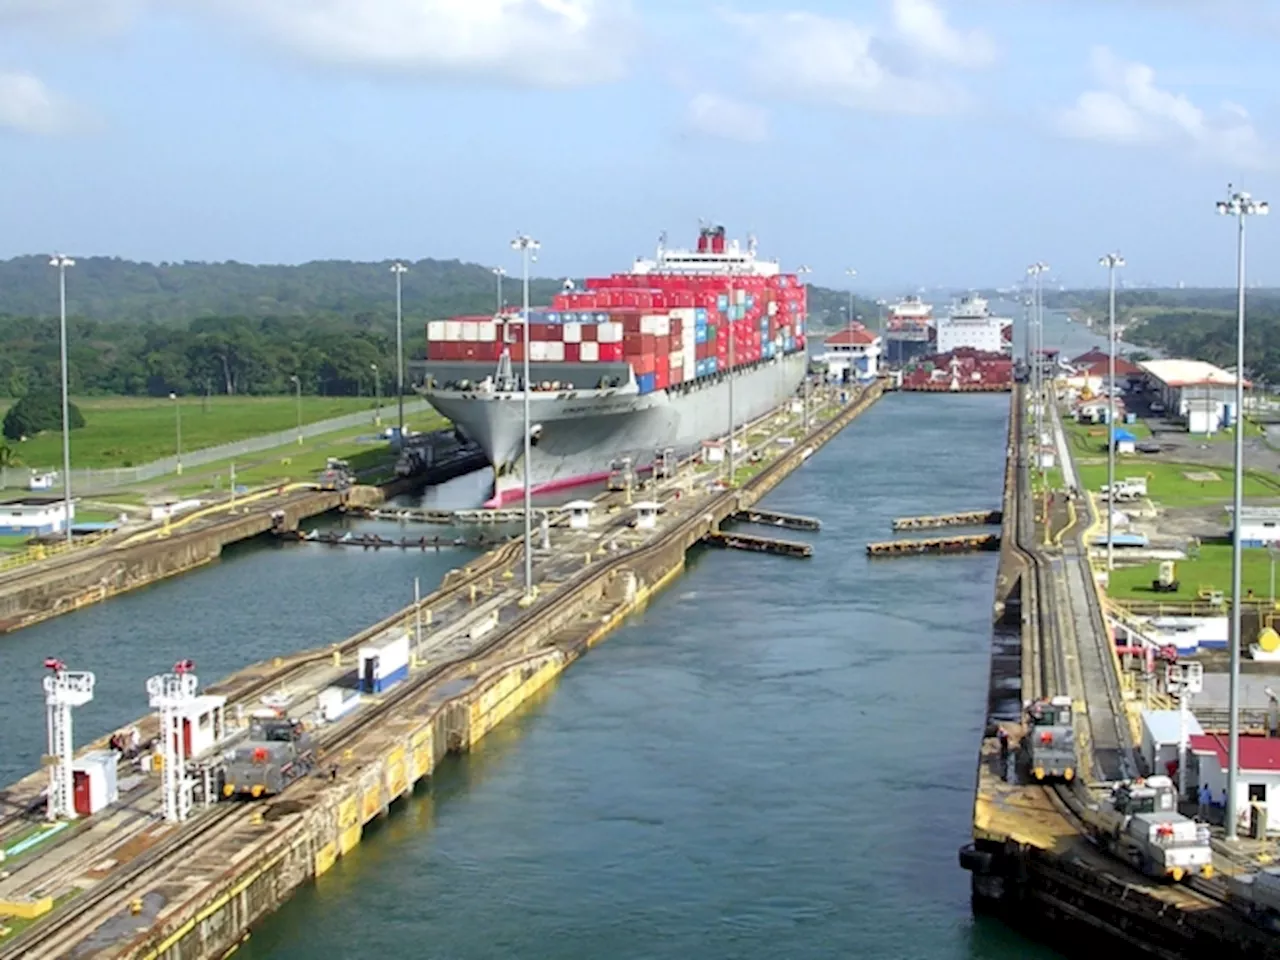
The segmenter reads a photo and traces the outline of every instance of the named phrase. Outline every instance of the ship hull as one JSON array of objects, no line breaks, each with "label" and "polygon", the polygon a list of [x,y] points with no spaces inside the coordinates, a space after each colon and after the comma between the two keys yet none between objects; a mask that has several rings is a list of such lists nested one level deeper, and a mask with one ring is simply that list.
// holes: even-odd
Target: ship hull
[{"label": "ship hull", "polygon": [[[627,456],[639,471],[651,466],[657,452],[670,447],[681,458],[698,450],[704,440],[725,436],[728,427],[730,386],[727,376],[702,378],[689,384],[640,395],[632,383],[614,390],[580,391],[558,394],[535,391],[530,395],[530,421],[535,439],[529,469],[533,492],[546,493],[606,479],[613,461]],[[478,391],[428,390],[426,395],[436,408],[483,448],[495,470],[494,506],[520,497],[524,484],[524,406],[522,394],[488,394]],[[807,360],[803,352],[737,370],[733,380],[734,421],[739,425],[760,416],[794,395],[805,375]],[[492,371],[478,364],[473,377],[478,380]]]}]

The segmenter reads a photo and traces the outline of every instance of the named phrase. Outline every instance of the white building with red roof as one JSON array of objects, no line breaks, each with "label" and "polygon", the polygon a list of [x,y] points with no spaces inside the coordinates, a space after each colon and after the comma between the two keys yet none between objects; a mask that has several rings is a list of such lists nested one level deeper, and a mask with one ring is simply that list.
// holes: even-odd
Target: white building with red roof
[{"label": "white building with red roof", "polygon": [[[1280,738],[1251,735],[1239,737],[1239,795],[1236,806],[1240,825],[1247,828],[1252,803],[1258,803],[1266,807],[1271,832],[1280,832]],[[1227,784],[1229,738],[1225,735],[1211,733],[1189,736],[1190,753],[1196,762],[1188,765],[1188,773],[1196,773],[1196,789],[1208,785],[1215,803],[1220,803]],[[1276,803],[1277,817],[1271,817],[1269,807],[1272,802]]]},{"label": "white building with red roof", "polygon": [[825,352],[818,358],[827,365],[829,376],[839,379],[854,379],[875,378],[879,372],[879,361],[883,351],[882,337],[870,331],[861,323],[853,322],[843,329],[828,336],[824,344]]}]

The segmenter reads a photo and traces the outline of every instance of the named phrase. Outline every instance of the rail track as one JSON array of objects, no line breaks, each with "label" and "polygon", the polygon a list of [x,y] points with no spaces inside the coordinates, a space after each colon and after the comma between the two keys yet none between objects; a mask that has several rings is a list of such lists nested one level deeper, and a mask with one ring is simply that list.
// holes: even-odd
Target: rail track
[{"label": "rail track", "polygon": [[[41,918],[39,922],[0,945],[0,960],[64,956],[120,910],[119,904],[155,882],[148,874],[180,856],[201,838],[234,824],[249,823],[261,807],[253,804],[223,804],[197,816],[191,825],[179,828],[92,887]],[[616,573],[646,563],[706,521],[707,515],[736,506],[740,491],[730,489],[713,496],[703,507],[653,541],[622,552],[602,564],[590,566],[561,585],[553,595],[536,602],[488,635],[484,641],[424,671],[342,725],[331,737],[317,745],[322,758],[340,752],[409,699],[419,695],[450,672],[496,652],[537,620],[566,611],[581,591],[612,578]],[[479,564],[466,568],[467,576],[422,600],[433,607],[468,594],[473,581],[506,566],[524,542],[515,540],[486,555]],[[312,664],[332,657],[334,647],[309,653],[239,689],[235,695],[242,700],[281,682]],[[811,433],[797,449],[774,460],[749,482],[768,489],[792,468],[787,463],[817,442],[825,442],[834,428],[831,421]],[[336,646],[347,651],[412,617],[416,607],[407,607]],[[606,496],[605,503],[624,494],[620,493]]]},{"label": "rail track", "polygon": [[[1025,398],[1019,390],[1011,413],[1018,421],[1013,549],[1025,563],[1029,576],[1024,579],[1024,608],[1035,611],[1029,621],[1032,677],[1037,687],[1030,696],[1052,696],[1066,693],[1071,684],[1066,655],[1066,634],[1060,613],[1071,609],[1070,627],[1079,641],[1081,631],[1091,635],[1075,646],[1086,689],[1070,691],[1074,700],[1084,699],[1089,692],[1105,691],[1105,702],[1088,701],[1084,722],[1088,732],[1087,749],[1104,780],[1131,776],[1133,750],[1113,655],[1106,647],[1107,633],[1090,620],[1095,617],[1104,623],[1092,584],[1075,584],[1076,590],[1083,588],[1089,604],[1085,611],[1073,611],[1066,593],[1071,587],[1062,578],[1073,568],[1083,577],[1086,557],[1077,550],[1056,558],[1048,556],[1037,544],[1023,425]],[[1060,812],[1104,856],[1091,828],[1091,798],[1078,777],[1073,783],[1042,786]],[[1169,895],[1190,907],[1230,906],[1225,881],[1216,877],[1208,880],[1196,878],[1186,884],[1168,887]],[[1116,877],[1144,877],[1108,856]],[[1073,534],[1083,519],[1078,518],[1066,534]]]}]

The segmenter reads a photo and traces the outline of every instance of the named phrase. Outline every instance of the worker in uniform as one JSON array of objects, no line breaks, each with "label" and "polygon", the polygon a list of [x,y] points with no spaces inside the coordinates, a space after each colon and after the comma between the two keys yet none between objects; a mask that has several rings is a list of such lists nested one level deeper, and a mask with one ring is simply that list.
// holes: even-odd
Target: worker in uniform
[{"label": "worker in uniform", "polygon": [[1213,806],[1212,799],[1212,793],[1208,784],[1206,782],[1200,790],[1198,804],[1200,819],[1208,819],[1210,810]]},{"label": "worker in uniform", "polygon": [[1009,737],[1007,732],[1003,726],[999,726],[997,734],[999,745],[1002,768],[1007,768],[1008,759],[1010,750]]}]

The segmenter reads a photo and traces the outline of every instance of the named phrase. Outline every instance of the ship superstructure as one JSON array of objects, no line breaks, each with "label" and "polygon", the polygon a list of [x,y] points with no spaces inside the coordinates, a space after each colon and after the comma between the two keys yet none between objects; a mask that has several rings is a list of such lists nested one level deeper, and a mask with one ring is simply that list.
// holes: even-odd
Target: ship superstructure
[{"label": "ship superstructure", "polygon": [[949,315],[937,322],[935,349],[940,355],[958,350],[969,350],[988,354],[1009,356],[1012,348],[1011,342],[1012,320],[992,315],[987,299],[975,295],[969,295],[962,298],[959,304],[952,309]]},{"label": "ship superstructure", "polygon": [[933,307],[918,296],[911,295],[889,306],[884,329],[884,351],[886,363],[900,365],[923,353],[927,352],[934,333],[933,324]]},{"label": "ship superstructure", "polygon": [[[484,449],[495,470],[495,503],[517,496],[527,467],[536,493],[605,479],[613,462],[625,458],[640,471],[668,451],[679,457],[728,432],[731,382],[735,425],[757,417],[791,396],[805,375],[806,290],[795,275],[785,274],[777,261],[758,258],[754,238],[743,245],[727,239],[724,227],[703,227],[695,250],[671,249],[661,240],[654,257],[636,259],[630,272],[586,280],[584,290],[565,290],[547,307],[486,317],[461,317],[427,324],[427,399]],[[532,462],[523,464],[525,324],[528,320]]]}]

